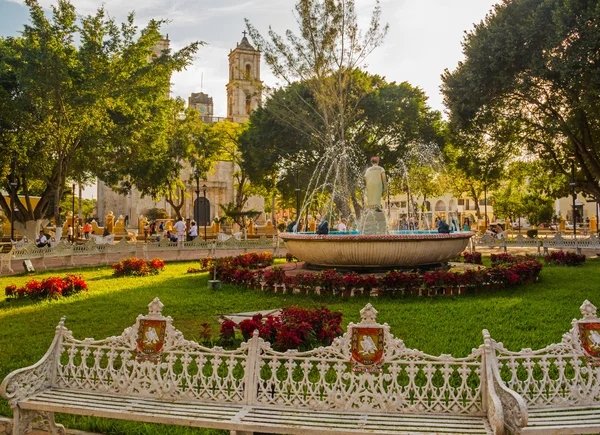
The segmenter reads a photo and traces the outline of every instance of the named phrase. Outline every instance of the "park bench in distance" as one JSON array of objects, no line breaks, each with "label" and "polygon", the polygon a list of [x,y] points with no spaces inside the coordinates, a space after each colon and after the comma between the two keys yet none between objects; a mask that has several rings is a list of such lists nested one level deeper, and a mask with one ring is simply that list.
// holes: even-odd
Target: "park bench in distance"
[{"label": "park bench in distance", "polygon": [[510,352],[484,332],[484,344],[462,359],[444,355],[436,357],[406,347],[403,341],[392,336],[387,325],[376,323],[377,312],[369,303],[361,312],[361,324],[349,324],[347,332],[330,346],[304,352],[295,351],[277,352],[255,332],[252,338],[237,349],[207,348],[186,339],[173,327],[171,318],[162,316],[163,306],[157,298],[149,306],[149,314],[138,318],[135,324],[120,335],[102,340],[76,340],[60,320],[51,348],[37,364],[8,374],[0,387],[0,392],[14,410],[14,434],[23,434],[40,422],[54,434],[64,432],[62,426],[54,424],[54,412],[230,430],[235,434],[258,432],[300,434],[408,434],[434,432],[438,434],[483,434],[528,433],[551,434],[596,433],[600,431],[600,371],[597,365],[600,361],[600,323],[594,306],[587,300],[581,308],[584,318],[573,322],[573,328],[560,343],[535,351]]}]

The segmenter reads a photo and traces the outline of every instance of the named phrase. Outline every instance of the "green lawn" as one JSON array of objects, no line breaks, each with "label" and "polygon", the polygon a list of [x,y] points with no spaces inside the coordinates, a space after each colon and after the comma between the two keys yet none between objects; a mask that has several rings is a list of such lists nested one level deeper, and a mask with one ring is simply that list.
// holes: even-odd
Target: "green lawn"
[{"label": "green lawn", "polygon": [[[538,283],[485,294],[445,297],[370,298],[366,297],[348,298],[271,294],[225,286],[219,292],[206,289],[207,274],[188,275],[185,270],[194,263],[170,263],[159,276],[139,278],[113,278],[111,268],[86,268],[75,271],[84,275],[89,287],[88,292],[58,301],[4,300],[3,289],[10,284],[21,285],[31,278],[23,276],[0,278],[0,379],[15,369],[29,365],[40,359],[50,345],[56,325],[63,314],[67,317],[66,325],[77,338],[93,337],[100,338],[120,334],[123,329],[133,324],[138,314],[147,312],[147,304],[157,295],[165,305],[164,314],[174,317],[174,325],[189,339],[198,339],[201,323],[212,323],[215,337],[219,331],[217,316],[224,313],[271,309],[293,304],[308,307],[324,304],[333,310],[341,310],[344,314],[344,324],[359,320],[359,310],[370,301],[380,313],[378,319],[389,324],[393,335],[404,340],[407,346],[433,354],[449,353],[455,356],[463,356],[482,343],[481,330],[487,328],[495,339],[516,350],[525,347],[537,348],[560,340],[563,333],[569,330],[571,319],[581,317],[578,308],[585,299],[600,305],[600,260],[592,259],[580,268],[545,266]],[[72,427],[114,434],[140,434],[227,433],[222,431],[159,427],[137,423],[70,417],[59,419]],[[0,415],[11,415],[6,402],[0,400]],[[65,274],[62,271],[36,273],[36,278]]]}]

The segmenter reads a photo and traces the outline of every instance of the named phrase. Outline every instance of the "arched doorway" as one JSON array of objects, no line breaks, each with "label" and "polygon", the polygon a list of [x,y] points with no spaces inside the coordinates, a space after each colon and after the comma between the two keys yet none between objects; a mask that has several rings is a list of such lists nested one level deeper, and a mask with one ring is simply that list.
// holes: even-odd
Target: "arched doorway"
[{"label": "arched doorway", "polygon": [[204,197],[200,197],[195,200],[194,205],[195,216],[198,220],[198,227],[209,226],[211,225],[210,210],[210,201]]}]

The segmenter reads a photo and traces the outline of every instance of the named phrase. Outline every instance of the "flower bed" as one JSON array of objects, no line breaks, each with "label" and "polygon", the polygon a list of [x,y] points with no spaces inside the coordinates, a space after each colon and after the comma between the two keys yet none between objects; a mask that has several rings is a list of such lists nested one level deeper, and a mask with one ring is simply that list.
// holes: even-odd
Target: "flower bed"
[{"label": "flower bed", "polygon": [[361,275],[354,273],[343,274],[332,270],[324,270],[318,273],[300,273],[293,276],[286,276],[283,270],[276,267],[265,271],[241,268],[225,267],[217,268],[217,277],[225,283],[268,291],[295,292],[304,294],[317,293],[323,295],[353,296],[358,294],[397,295],[412,294],[416,295],[453,294],[461,294],[472,291],[485,291],[535,282],[542,268],[541,262],[532,257],[500,254],[492,257],[492,267],[472,269],[461,271],[436,270],[424,273],[392,271],[380,276],[370,275]]},{"label": "flower bed", "polygon": [[571,252],[565,252],[561,250],[560,251],[556,251],[549,254],[544,257],[547,264],[552,264],[564,266],[578,266],[582,264],[586,261],[585,255],[582,255]]},{"label": "flower bed", "polygon": [[87,285],[82,276],[70,274],[62,278],[57,276],[46,278],[40,281],[36,280],[30,280],[24,286],[17,288],[17,285],[10,285],[5,288],[5,295],[9,298],[53,299],[61,297],[67,297],[80,292],[87,290]]},{"label": "flower bed", "polygon": [[237,326],[232,320],[225,320],[221,326],[220,340],[226,343],[232,341],[235,335],[235,328],[239,328],[245,341],[250,339],[254,331],[258,329],[260,337],[269,342],[278,350],[283,351],[290,349],[309,349],[320,346],[329,346],[335,337],[340,336],[343,332],[341,328],[342,312],[332,312],[325,307],[306,309],[292,306],[283,308],[279,316],[268,316],[264,317],[259,313],[251,319],[242,320]]},{"label": "flower bed", "polygon": [[243,254],[233,257],[226,257],[216,258],[208,257],[200,260],[200,269],[190,268],[188,269],[188,273],[193,273],[211,271],[216,267],[217,269],[217,273],[224,270],[228,270],[240,268],[247,269],[260,269],[265,268],[273,264],[273,257],[272,253],[268,252],[259,253],[255,252],[250,252],[252,253]]},{"label": "flower bed", "polygon": [[482,254],[479,252],[472,252],[465,251],[463,254],[464,262],[466,263],[477,264],[481,265],[482,263]]},{"label": "flower bed", "polygon": [[131,258],[123,259],[118,263],[112,264],[113,271],[113,275],[118,277],[125,276],[144,276],[157,274],[165,268],[165,262],[157,258],[148,261],[133,257]]}]

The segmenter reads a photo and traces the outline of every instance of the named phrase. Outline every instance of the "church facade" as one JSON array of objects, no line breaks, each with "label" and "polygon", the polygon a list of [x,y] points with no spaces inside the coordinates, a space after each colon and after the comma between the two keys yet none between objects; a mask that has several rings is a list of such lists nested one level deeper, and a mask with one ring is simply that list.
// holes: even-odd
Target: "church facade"
[{"label": "church facade", "polygon": [[[258,107],[261,102],[260,59],[260,52],[252,47],[245,35],[229,55],[229,79],[227,85],[227,120],[239,123],[248,121],[250,112]],[[199,196],[192,168],[186,167],[182,170],[181,179],[187,187],[183,199],[184,203],[181,213],[183,217],[194,219],[194,202],[198,196],[206,198],[210,205],[210,216],[211,220],[221,214],[220,206],[235,202],[234,173],[237,169],[232,161],[217,161],[204,179],[199,180]],[[127,218],[129,228],[137,228],[139,218],[153,208],[161,208],[174,218],[174,211],[165,198],[156,199],[149,197],[143,197],[134,187],[128,195],[119,194],[98,179],[97,184],[97,212],[101,226],[106,215],[112,211],[116,217],[121,216]],[[207,93],[191,93],[187,104],[199,110],[203,122],[217,122],[226,119],[213,117],[213,100]],[[248,201],[246,208],[264,212],[264,199],[260,197],[251,197]],[[149,61],[153,61],[165,50],[169,48],[168,36],[157,44]],[[264,224],[264,213],[257,221]]]}]

